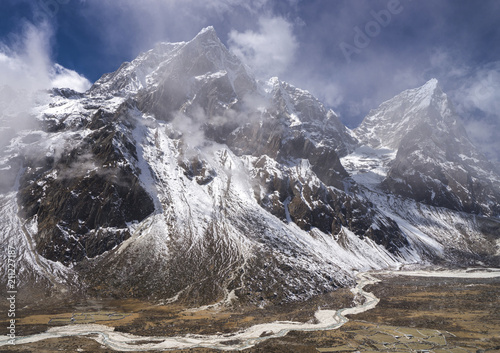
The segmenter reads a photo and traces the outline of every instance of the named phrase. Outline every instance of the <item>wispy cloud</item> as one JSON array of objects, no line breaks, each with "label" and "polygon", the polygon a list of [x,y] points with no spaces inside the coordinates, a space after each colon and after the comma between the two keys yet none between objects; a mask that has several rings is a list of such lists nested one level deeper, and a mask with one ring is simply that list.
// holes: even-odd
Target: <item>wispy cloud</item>
[{"label": "wispy cloud", "polygon": [[51,28],[47,25],[42,25],[38,28],[30,24],[25,24],[22,35],[18,37],[20,41],[12,43],[8,46],[2,42],[0,45],[0,75],[3,85],[7,85],[14,89],[42,89],[50,86],[50,79],[48,73],[50,66],[50,62],[46,47],[49,47],[49,41],[52,34]]},{"label": "wispy cloud", "polygon": [[26,21],[20,35],[16,35],[17,41],[9,43],[0,43],[0,89],[2,93],[0,99],[0,125],[5,128],[23,129],[31,126],[30,111],[34,104],[36,99],[40,99],[40,94],[44,90],[56,87],[67,88],[84,91],[90,87],[90,83],[86,78],[71,70],[65,68],[52,62],[51,57],[51,38],[53,34],[52,27],[45,22],[36,27]]},{"label": "wispy cloud", "polygon": [[462,118],[469,136],[474,143],[490,160],[500,162],[500,142],[497,136],[497,131],[500,131],[500,61],[491,62],[480,65],[472,65],[464,61],[462,57],[456,55],[444,48],[434,48],[429,57],[430,65],[426,72],[440,78],[441,84],[445,91],[451,99],[458,113]]},{"label": "wispy cloud", "polygon": [[460,112],[466,120],[465,124],[470,137],[475,143],[490,159],[500,163],[500,141],[498,138],[498,131],[500,131],[500,61],[496,61],[479,67],[467,68],[464,75],[458,79],[458,87],[451,94]]},{"label": "wispy cloud", "polygon": [[[141,51],[149,50],[159,41],[173,42],[190,40],[204,27],[213,25],[221,39],[252,68],[259,77],[281,75],[293,61],[298,47],[298,42],[294,33],[295,20],[290,20],[285,16],[276,15],[272,8],[276,4],[268,0],[217,0],[204,2],[192,0],[172,0],[168,1],[152,0],[137,1],[133,0],[114,1],[103,0],[101,1],[88,1],[82,15],[91,26],[99,29],[99,41],[105,44],[108,52],[103,54],[114,57],[118,55],[132,61]],[[284,2],[284,6],[297,6],[296,1]],[[121,64],[117,62],[117,67]]]},{"label": "wispy cloud", "polygon": [[298,43],[293,33],[293,25],[282,17],[261,17],[259,20],[259,27],[258,31],[249,30],[242,32],[232,30],[229,34],[229,47],[233,52],[244,60],[255,72],[260,77],[267,78],[281,74],[288,68],[295,58],[295,54],[298,48]]},{"label": "wispy cloud", "polygon": [[84,77],[73,70],[68,69],[58,64],[53,64],[49,71],[49,75],[51,82],[51,87],[64,88],[70,88],[78,92],[84,92],[90,88],[91,84],[89,80]]},{"label": "wispy cloud", "polygon": [[488,114],[494,115],[500,119],[500,61],[488,64],[484,67],[479,68],[475,73],[471,80],[461,88],[465,95],[465,103],[479,109]]},{"label": "wispy cloud", "polygon": [[51,57],[51,38],[53,35],[52,27],[46,23],[35,26],[29,23],[25,23],[21,36],[16,36],[19,41],[12,43],[0,43],[0,77],[2,77],[1,85],[7,85],[13,89],[33,91],[55,87],[70,88],[80,91],[84,91],[90,87],[90,82],[84,77],[73,71],[52,62]]},{"label": "wispy cloud", "polygon": [[210,25],[215,27],[219,35],[224,40],[229,28],[236,28],[254,24],[258,16],[267,11],[269,0],[217,0],[209,1],[187,0],[124,0],[118,1],[112,0],[86,1],[86,7],[81,11],[81,15],[92,28],[98,29],[98,39],[105,47],[105,55],[125,57],[130,60],[136,57],[139,52],[151,49],[158,42],[173,42],[190,40],[203,28]]}]

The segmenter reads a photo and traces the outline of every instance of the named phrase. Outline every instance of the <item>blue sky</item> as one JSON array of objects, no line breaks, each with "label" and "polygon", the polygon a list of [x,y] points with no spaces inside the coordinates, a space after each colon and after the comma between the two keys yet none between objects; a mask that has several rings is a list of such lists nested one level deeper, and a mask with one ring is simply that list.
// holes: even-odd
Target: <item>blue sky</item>
[{"label": "blue sky", "polygon": [[[0,66],[0,80],[6,82],[17,74],[5,65],[20,62],[41,71],[46,67],[50,71],[46,76],[33,72],[39,82],[54,80],[81,88],[98,79],[102,74],[116,70],[122,62],[132,60],[142,51],[152,48],[156,42],[190,40],[203,27],[213,25],[222,41],[249,64],[260,78],[274,76],[310,91],[339,114],[344,123],[351,127],[357,126],[370,109],[406,89],[421,85],[431,78],[437,77],[443,89],[451,97],[464,120],[470,135],[491,158],[499,158],[500,152],[500,39],[500,0],[288,0],[210,0],[1,0],[0,5]],[[50,68],[55,62],[63,66],[56,74]]]}]

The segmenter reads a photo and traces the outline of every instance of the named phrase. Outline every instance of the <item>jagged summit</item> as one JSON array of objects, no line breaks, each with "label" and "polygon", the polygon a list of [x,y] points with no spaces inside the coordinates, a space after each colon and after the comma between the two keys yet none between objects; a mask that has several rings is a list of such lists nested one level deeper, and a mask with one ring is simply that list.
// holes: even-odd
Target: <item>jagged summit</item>
[{"label": "jagged summit", "polygon": [[213,40],[220,41],[217,35],[215,28],[212,26],[207,26],[199,31],[192,41],[199,40],[206,40],[205,38],[209,37]]},{"label": "jagged summit", "polygon": [[220,56],[232,56],[232,55],[221,41],[216,32],[213,26],[208,26],[200,31],[194,38],[187,42],[184,42],[184,50],[189,50],[189,48],[193,48],[200,55],[208,55],[212,53],[218,56],[218,60],[219,59],[225,60]]},{"label": "jagged summit", "polygon": [[371,111],[363,121],[359,127],[353,130],[360,141],[374,148],[385,147],[396,150],[399,146],[403,137],[417,126],[423,124],[427,124],[436,128],[442,129],[459,123],[453,112],[453,107],[447,96],[441,89],[438,83],[437,79],[432,79],[420,87],[407,90],[401,93],[389,100],[384,102],[376,109]]},{"label": "jagged summit", "polygon": [[354,130],[361,143],[376,149],[384,148],[396,152],[395,157],[391,162],[382,184],[386,191],[414,199],[431,205],[440,206],[462,211],[488,215],[498,215],[500,210],[496,205],[500,199],[499,178],[490,162],[477,150],[468,137],[461,119],[456,113],[450,100],[440,87],[437,79],[432,79],[420,87],[407,90],[380,105],[377,109],[371,111],[358,128]]},{"label": "jagged summit", "polygon": [[163,42],[156,45],[153,49],[141,54],[131,62],[126,62],[115,72],[103,75],[90,89],[90,93],[95,96],[112,94],[122,96],[134,95],[141,90],[151,91],[156,90],[167,82],[182,81],[182,85],[177,82],[178,86],[184,87],[187,81],[194,81],[199,76],[206,75],[227,76],[235,90],[240,90],[248,84],[248,80],[254,81],[244,64],[224,46],[218,37],[214,28],[210,26],[203,29],[191,41],[171,43]]},{"label": "jagged summit", "polygon": [[419,88],[416,88],[420,90],[422,89],[426,89],[432,91],[440,87],[439,84],[439,82],[437,78],[432,78],[429,80],[423,85]]},{"label": "jagged summit", "polygon": [[423,109],[436,103],[441,100],[446,99],[446,94],[442,90],[437,79],[433,78],[420,87],[408,90],[395,97],[403,98],[407,99],[410,104],[416,105],[416,107]]}]

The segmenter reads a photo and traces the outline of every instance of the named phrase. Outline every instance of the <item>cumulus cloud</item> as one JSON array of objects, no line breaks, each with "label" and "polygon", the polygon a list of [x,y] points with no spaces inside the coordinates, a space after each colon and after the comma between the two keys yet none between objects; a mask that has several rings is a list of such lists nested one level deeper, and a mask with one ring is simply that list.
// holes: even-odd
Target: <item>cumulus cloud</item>
[{"label": "cumulus cloud", "polygon": [[298,43],[296,38],[293,33],[293,25],[282,17],[261,17],[259,20],[259,27],[258,31],[248,30],[244,32],[239,32],[235,30],[230,31],[229,36],[229,49],[244,60],[246,64],[253,68],[257,76],[264,78],[282,74],[293,61],[298,47]]},{"label": "cumulus cloud", "polygon": [[192,156],[193,151],[202,148],[206,141],[203,126],[207,119],[203,111],[200,107],[197,107],[191,116],[189,116],[181,112],[178,112],[172,121],[171,124],[174,130],[181,133],[181,138],[185,145],[185,150],[184,152]]},{"label": "cumulus cloud", "polygon": [[24,30],[20,39],[9,46],[3,43],[0,44],[0,89],[2,94],[0,96],[0,127],[5,131],[6,128],[17,130],[26,128],[31,126],[32,122],[30,118],[29,111],[35,100],[35,96],[37,92],[50,86],[50,81],[47,71],[50,63],[44,49],[49,43],[50,34],[49,27],[43,26],[37,30],[34,26],[27,25]]}]

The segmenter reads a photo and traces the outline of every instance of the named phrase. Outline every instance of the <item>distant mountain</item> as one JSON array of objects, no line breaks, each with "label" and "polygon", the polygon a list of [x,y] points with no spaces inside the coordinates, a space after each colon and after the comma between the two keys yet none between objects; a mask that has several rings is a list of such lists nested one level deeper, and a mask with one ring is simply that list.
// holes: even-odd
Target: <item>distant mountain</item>
[{"label": "distant mountain", "polygon": [[466,131],[447,96],[441,89],[436,79],[432,79],[420,88],[408,90],[381,105],[378,109],[372,111],[355,131],[358,138],[366,144],[374,148],[387,147],[398,152],[382,184],[388,192],[411,198],[430,205],[445,207],[456,210],[496,217],[500,216],[500,179],[493,165],[477,150],[468,137]]},{"label": "distant mountain", "polygon": [[0,197],[0,227],[3,244],[13,244],[18,247],[22,281],[27,288],[47,288],[54,292],[86,290],[88,295],[145,297],[196,304],[242,300],[262,305],[300,300],[353,283],[354,272],[374,268],[396,267],[404,263],[497,264],[499,243],[498,176],[470,142],[444,93],[433,79],[420,88],[404,92],[372,112],[354,132],[342,125],[337,115],[309,93],[276,78],[263,82],[256,80],[249,69],[221,43],[212,27],[205,28],[190,42],[163,43],[96,81],[89,91],[81,94],[67,89],[54,89],[33,111],[39,126],[9,135],[0,159],[0,172],[4,177]]}]

